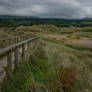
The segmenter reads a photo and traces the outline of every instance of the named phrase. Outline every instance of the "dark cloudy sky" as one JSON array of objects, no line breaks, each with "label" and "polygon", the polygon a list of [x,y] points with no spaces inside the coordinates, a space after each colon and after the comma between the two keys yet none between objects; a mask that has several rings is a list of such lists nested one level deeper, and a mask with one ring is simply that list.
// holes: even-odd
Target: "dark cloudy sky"
[{"label": "dark cloudy sky", "polygon": [[47,17],[52,17],[50,18],[54,17],[59,18],[57,17],[64,18],[92,18],[92,0],[0,0],[0,15],[19,15],[32,16]]}]

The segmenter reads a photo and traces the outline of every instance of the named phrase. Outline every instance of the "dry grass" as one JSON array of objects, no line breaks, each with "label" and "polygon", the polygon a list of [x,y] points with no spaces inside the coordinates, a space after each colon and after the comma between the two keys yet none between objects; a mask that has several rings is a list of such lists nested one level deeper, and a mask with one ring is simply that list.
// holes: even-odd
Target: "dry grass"
[{"label": "dry grass", "polygon": [[[28,70],[25,71],[29,72],[30,70],[30,73],[28,73],[32,75],[27,75],[28,77],[25,79],[27,84],[28,84],[27,86],[29,89],[29,83],[33,83],[32,87],[33,86],[36,86],[36,90],[40,84],[42,88],[43,84],[45,88],[48,92],[92,92],[92,55],[92,50],[89,50],[91,49],[84,47],[86,48],[70,46],[65,44],[66,43],[64,42],[69,40],[59,38],[59,40],[49,36],[45,37],[45,40],[43,35],[41,38],[43,38],[41,45],[41,47],[37,49],[37,50],[34,55],[29,58],[32,60],[31,63],[27,63],[28,69]],[[58,30],[58,32],[66,30],[69,31],[71,31],[71,27],[70,29],[66,28],[58,28],[54,26],[44,25],[38,25],[40,26],[25,27],[21,27],[17,28],[15,32],[19,32],[18,34],[23,32],[23,34],[27,32],[30,33],[32,33],[29,31],[36,31],[33,33],[38,32],[43,32],[43,33],[49,30],[50,32]],[[13,88],[15,85],[17,85],[12,83],[10,84],[14,86],[13,87],[11,86],[9,91],[8,92],[15,92]],[[25,89],[24,85],[20,82],[21,85],[23,85],[22,88],[18,89],[21,90],[18,92],[25,92]],[[22,71],[21,73],[22,69],[21,67],[21,71],[18,72],[19,75],[16,77],[21,79],[20,75],[23,74],[24,77],[24,75]],[[77,28],[76,31],[79,31],[84,29],[79,28]],[[72,36],[76,37],[76,35],[72,34],[74,35],[70,35],[73,40],[73,38]],[[15,81],[13,82],[17,83],[19,81],[17,78],[17,82]],[[74,28],[72,28],[72,31],[76,29]],[[31,92],[27,90],[26,92]],[[40,38],[40,34],[38,34],[39,36]],[[20,29],[23,28],[23,30]],[[85,31],[86,29],[84,27]],[[25,65],[22,66],[25,67]],[[12,88],[12,91],[10,91],[11,90]],[[28,65],[30,64],[30,66]],[[25,68],[27,69],[27,67]],[[25,74],[27,74],[26,72]],[[3,92],[5,92],[4,90]],[[43,90],[42,92],[44,92]]]},{"label": "dry grass", "polygon": [[[66,92],[70,91],[69,92],[73,91],[74,92],[81,92],[79,91],[83,92],[87,90],[89,91],[87,92],[91,92],[92,86],[91,88],[92,82],[92,78],[91,80],[92,75],[91,68],[92,64],[91,60],[92,62],[92,51],[91,51],[88,49],[82,49],[81,47],[81,51],[78,47],[78,50],[76,46],[76,48],[72,48],[65,45],[61,42],[55,43],[55,41],[52,41],[51,43],[51,39],[49,43],[49,40],[47,40],[46,43],[46,47],[44,47],[45,50],[48,56],[48,62],[53,64],[53,67],[58,68],[59,72],[58,71],[60,79],[60,80],[56,78],[52,78],[51,84],[52,88],[56,88],[52,90],[58,89],[59,91],[61,86],[61,88],[64,88],[62,89]],[[60,92],[58,91],[51,91],[54,92]],[[57,83],[56,81],[57,79]],[[59,85],[58,83],[59,81]],[[57,72],[56,73],[57,75]],[[56,86],[57,85],[59,86]]]}]

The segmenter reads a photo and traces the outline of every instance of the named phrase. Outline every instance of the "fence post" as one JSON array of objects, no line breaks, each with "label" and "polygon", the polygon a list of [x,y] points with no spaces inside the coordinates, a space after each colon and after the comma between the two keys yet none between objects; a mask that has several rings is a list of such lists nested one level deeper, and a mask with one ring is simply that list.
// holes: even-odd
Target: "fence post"
[{"label": "fence post", "polygon": [[8,46],[10,46],[12,41],[10,40],[12,39],[9,39],[9,43]]},{"label": "fence post", "polygon": [[3,44],[3,48],[5,48],[6,44],[6,41],[4,40],[2,40]]},{"label": "fence post", "polygon": [[22,47],[22,60],[25,60],[25,44],[23,44]]},{"label": "fence post", "polygon": [[31,51],[30,46],[30,42],[28,42],[27,45],[27,53],[28,51],[27,56],[29,60],[30,54],[30,49]]},{"label": "fence post", "polygon": [[10,51],[7,56],[7,66],[10,72],[12,72],[12,51]]},{"label": "fence post", "polygon": [[17,38],[15,38],[15,43],[17,43]]},{"label": "fence post", "polygon": [[18,46],[15,50],[14,55],[14,60],[15,68],[18,67]]}]

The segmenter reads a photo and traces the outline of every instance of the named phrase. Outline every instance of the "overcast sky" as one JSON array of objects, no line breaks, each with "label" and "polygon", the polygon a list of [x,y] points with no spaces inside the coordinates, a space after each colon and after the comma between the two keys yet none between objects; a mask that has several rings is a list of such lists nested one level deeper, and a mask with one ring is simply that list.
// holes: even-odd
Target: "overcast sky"
[{"label": "overcast sky", "polygon": [[54,17],[59,18],[57,17],[62,18],[92,18],[92,0],[0,0],[0,15],[20,15],[31,16],[46,17],[52,17],[50,18]]}]

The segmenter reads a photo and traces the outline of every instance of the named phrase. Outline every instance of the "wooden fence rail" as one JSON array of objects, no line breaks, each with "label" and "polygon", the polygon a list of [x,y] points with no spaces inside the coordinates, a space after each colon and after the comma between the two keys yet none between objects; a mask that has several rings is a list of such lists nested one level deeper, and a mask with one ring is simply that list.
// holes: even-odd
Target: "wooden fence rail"
[{"label": "wooden fence rail", "polygon": [[7,68],[9,72],[13,72],[16,67],[18,67],[19,62],[20,60],[24,60],[29,58],[31,51],[32,53],[33,48],[37,46],[38,41],[38,37],[34,37],[27,39],[20,42],[18,42],[5,48],[0,50],[0,82],[1,84],[3,80],[6,75],[7,70],[6,72],[5,68]]},{"label": "wooden fence rail", "polygon": [[0,49],[2,49],[13,44],[17,43],[30,38],[28,35],[28,37],[26,36],[12,36],[14,37],[6,38],[0,38]]}]

